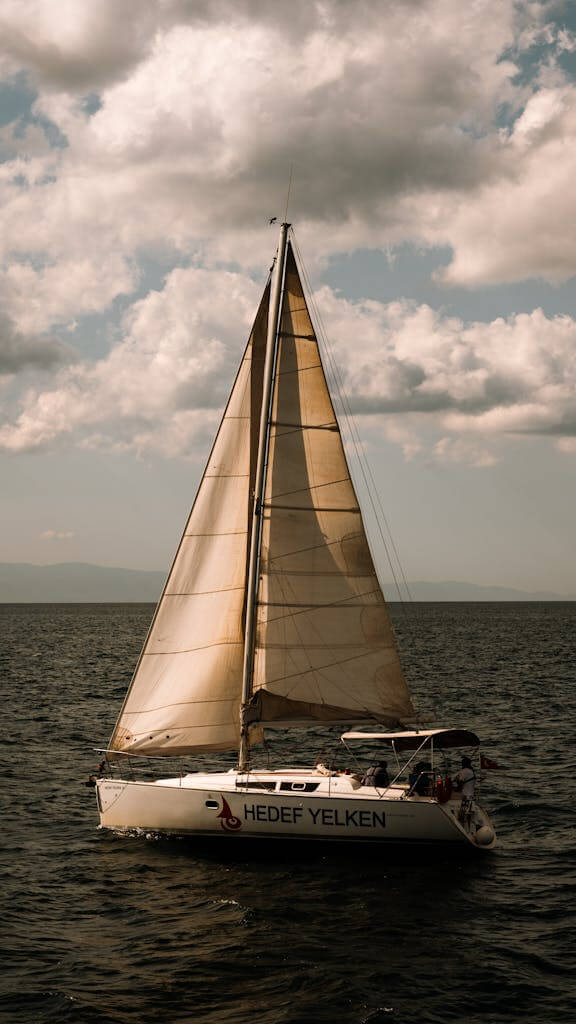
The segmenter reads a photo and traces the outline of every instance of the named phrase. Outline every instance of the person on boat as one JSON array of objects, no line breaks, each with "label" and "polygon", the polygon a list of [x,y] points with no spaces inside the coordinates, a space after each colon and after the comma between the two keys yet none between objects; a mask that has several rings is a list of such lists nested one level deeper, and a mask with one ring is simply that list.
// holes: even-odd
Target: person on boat
[{"label": "person on boat", "polygon": [[387,787],[390,782],[387,766],[387,762],[383,760],[369,767],[362,780],[362,785],[366,786],[381,787]]},{"label": "person on boat", "polygon": [[463,823],[471,814],[475,788],[475,781],[476,777],[470,758],[463,756],[461,762],[461,770],[455,775],[454,779],[457,789],[461,792],[462,796],[460,807],[458,815],[459,820]]},{"label": "person on boat", "polygon": [[430,795],[431,785],[431,763],[421,761],[416,764],[413,771],[409,776],[410,793],[414,793],[420,796],[425,796]]},{"label": "person on boat", "polygon": [[462,794],[462,800],[472,800],[474,796],[476,776],[470,758],[463,756],[461,762],[461,770],[455,775],[454,780],[458,789]]}]

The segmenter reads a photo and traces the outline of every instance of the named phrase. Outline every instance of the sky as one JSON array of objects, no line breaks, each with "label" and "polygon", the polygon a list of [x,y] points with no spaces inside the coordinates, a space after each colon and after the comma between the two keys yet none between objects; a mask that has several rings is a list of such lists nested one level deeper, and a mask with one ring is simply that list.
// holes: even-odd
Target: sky
[{"label": "sky", "polygon": [[0,561],[46,564],[71,560],[151,570],[169,567],[246,340],[278,238],[269,218],[284,219],[290,178],[288,218],[293,223],[322,321],[407,578],[415,580],[456,580],[576,595],[576,230],[576,7],[573,3],[491,0],[213,0],[4,0],[0,14],[0,474]]}]

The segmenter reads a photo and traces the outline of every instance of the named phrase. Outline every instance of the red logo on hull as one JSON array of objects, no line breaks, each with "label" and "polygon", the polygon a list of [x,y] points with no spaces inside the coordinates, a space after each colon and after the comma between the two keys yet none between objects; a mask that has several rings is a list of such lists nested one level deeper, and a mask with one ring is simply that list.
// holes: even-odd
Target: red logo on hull
[{"label": "red logo on hull", "polygon": [[224,797],[222,797],[222,811],[216,816],[221,819],[221,826],[226,831],[238,831],[242,826],[242,822],[239,818],[232,814],[231,808]]}]

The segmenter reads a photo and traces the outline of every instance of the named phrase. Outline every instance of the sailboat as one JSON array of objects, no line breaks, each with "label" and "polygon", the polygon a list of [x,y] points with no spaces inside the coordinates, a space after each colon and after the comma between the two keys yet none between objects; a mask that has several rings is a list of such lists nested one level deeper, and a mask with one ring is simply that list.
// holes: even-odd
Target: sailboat
[{"label": "sailboat", "polygon": [[[116,725],[94,782],[102,828],[164,836],[277,839],[331,842],[467,844],[485,850],[493,847],[497,837],[486,810],[473,798],[453,791],[446,770],[446,752],[478,751],[479,738],[468,729],[419,729],[362,519],[303,286],[289,224],[282,224],[276,257],[192,509]],[[346,726],[342,739],[347,757],[354,742],[374,744],[375,756],[387,751],[396,767],[384,778],[324,763],[294,767],[254,768],[254,751],[268,729],[286,729],[297,740],[299,729]],[[238,750],[238,766],[218,771],[190,771],[164,778],[134,777],[134,758],[189,757]]]}]

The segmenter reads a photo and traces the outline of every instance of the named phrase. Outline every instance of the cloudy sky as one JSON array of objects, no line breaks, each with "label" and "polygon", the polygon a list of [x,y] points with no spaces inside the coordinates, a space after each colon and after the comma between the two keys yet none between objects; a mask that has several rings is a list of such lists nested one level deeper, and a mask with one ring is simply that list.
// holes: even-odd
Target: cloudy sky
[{"label": "cloudy sky", "polygon": [[153,570],[168,566],[254,315],[277,240],[268,218],[283,219],[291,167],[290,220],[294,223],[320,312],[408,579],[468,581],[576,594],[575,518],[576,480],[576,14],[574,4],[516,0],[148,0],[3,0],[0,12],[0,179],[2,218],[0,288],[0,454],[2,486],[0,561],[83,561]]}]

